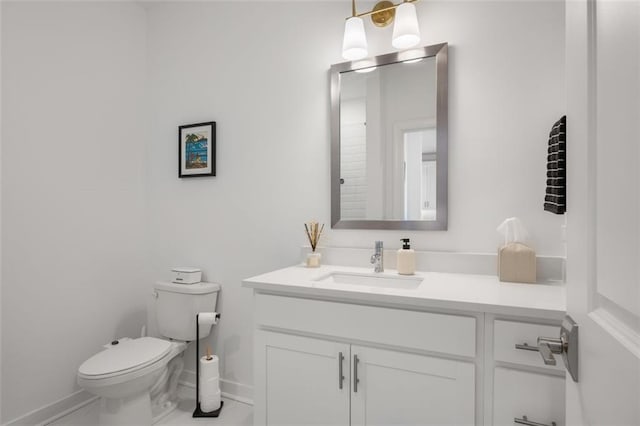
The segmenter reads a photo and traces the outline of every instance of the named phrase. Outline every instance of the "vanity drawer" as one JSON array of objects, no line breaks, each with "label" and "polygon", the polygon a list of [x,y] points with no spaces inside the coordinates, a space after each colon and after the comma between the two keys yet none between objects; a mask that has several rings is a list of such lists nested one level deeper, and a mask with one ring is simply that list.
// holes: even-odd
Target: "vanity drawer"
[{"label": "vanity drawer", "polygon": [[513,426],[515,418],[523,419],[524,415],[530,421],[551,426],[553,421],[558,426],[565,425],[565,385],[562,377],[538,373],[533,373],[497,367],[494,372],[493,425],[498,426]]},{"label": "vanity drawer", "polygon": [[516,349],[516,344],[526,344],[532,347],[537,347],[537,337],[559,337],[560,330],[560,326],[555,326],[500,320],[494,321],[494,360],[499,361],[508,362],[530,366],[541,367],[560,371],[564,371],[564,366],[560,355],[556,355],[556,366],[545,365],[539,352],[520,349]]},{"label": "vanity drawer", "polygon": [[354,340],[469,357],[476,357],[476,317],[470,316],[454,315],[335,302],[264,294],[257,294],[255,298],[256,307],[255,312],[257,326],[281,329]]}]

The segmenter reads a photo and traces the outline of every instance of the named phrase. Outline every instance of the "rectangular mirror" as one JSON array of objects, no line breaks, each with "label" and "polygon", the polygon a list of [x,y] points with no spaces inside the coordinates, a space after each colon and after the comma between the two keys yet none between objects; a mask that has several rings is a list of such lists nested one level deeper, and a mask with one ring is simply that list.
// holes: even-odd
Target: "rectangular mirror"
[{"label": "rectangular mirror", "polygon": [[331,167],[332,228],[348,229],[447,230],[448,164],[447,43],[439,44],[347,63],[336,64],[331,67],[332,140]]}]

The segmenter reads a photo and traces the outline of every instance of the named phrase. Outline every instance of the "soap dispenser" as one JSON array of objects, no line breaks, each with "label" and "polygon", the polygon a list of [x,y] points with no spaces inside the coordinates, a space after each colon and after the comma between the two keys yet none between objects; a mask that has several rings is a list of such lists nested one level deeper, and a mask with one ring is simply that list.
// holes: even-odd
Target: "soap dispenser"
[{"label": "soap dispenser", "polygon": [[410,248],[410,238],[405,238],[400,240],[404,243],[403,244],[402,248],[397,251],[397,270],[399,274],[404,275],[413,275],[415,272],[415,251]]}]

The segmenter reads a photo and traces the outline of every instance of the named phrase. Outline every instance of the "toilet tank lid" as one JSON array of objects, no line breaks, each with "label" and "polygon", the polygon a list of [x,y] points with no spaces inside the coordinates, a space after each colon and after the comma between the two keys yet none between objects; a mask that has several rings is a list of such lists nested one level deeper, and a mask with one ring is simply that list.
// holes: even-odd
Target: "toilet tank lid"
[{"label": "toilet tank lid", "polygon": [[159,281],[154,284],[154,288],[158,291],[164,291],[176,293],[189,294],[208,294],[218,292],[221,288],[220,284],[214,283],[202,282],[194,284],[183,284]]}]

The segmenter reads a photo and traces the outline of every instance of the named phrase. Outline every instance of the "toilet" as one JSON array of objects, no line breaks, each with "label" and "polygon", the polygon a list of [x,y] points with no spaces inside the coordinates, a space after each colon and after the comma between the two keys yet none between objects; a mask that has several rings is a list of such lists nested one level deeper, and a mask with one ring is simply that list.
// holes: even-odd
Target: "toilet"
[{"label": "toilet", "polygon": [[[200,312],[211,312],[215,311],[220,285],[212,283],[182,284],[158,282],[154,284],[155,308],[159,332],[163,338],[147,337],[119,339],[105,345],[105,349],[85,361],[78,369],[77,382],[86,391],[100,397],[99,425],[152,425],[175,408],[177,383],[184,366],[182,355],[188,343],[196,338],[196,315]],[[208,336],[212,327],[200,325],[200,338]]]}]

